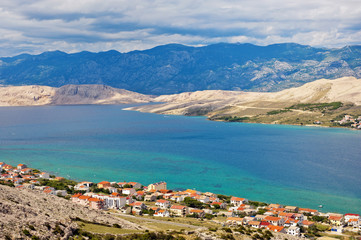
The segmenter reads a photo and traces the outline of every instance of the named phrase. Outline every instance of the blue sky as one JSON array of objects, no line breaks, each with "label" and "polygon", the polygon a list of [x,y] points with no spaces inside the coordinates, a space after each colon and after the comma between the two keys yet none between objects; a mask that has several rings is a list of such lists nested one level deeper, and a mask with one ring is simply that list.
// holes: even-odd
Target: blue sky
[{"label": "blue sky", "polygon": [[11,56],[22,53],[36,54],[46,51],[59,50],[67,52],[76,52],[85,50],[95,52],[113,49],[123,52],[146,49],[159,45],[170,43],[177,43],[194,46],[199,46],[222,42],[237,42],[264,45],[286,42],[292,42],[319,47],[342,47],[346,45],[361,45],[361,0],[353,0],[237,0],[135,0],[130,1],[118,0],[0,0],[0,56]]}]

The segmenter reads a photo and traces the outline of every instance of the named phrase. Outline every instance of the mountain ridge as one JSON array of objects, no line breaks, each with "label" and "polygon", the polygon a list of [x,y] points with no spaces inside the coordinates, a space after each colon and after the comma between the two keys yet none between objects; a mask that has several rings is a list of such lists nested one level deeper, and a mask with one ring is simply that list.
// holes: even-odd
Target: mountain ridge
[{"label": "mountain ridge", "polygon": [[0,58],[0,85],[42,85],[56,87],[72,84],[102,84],[117,88],[121,88],[145,94],[160,95],[203,90],[221,90],[266,91],[278,91],[292,87],[296,87],[321,78],[335,79],[340,77],[351,76],[361,79],[361,46],[348,46],[336,49],[318,48],[292,43],[275,44],[266,46],[259,46],[251,44],[240,44],[221,43],[200,47],[194,47],[177,44],[171,44],[159,46],[146,50],[121,53],[115,50],[96,53],[86,51],[68,54],[60,51],[46,52],[36,55],[24,54],[12,57]]}]

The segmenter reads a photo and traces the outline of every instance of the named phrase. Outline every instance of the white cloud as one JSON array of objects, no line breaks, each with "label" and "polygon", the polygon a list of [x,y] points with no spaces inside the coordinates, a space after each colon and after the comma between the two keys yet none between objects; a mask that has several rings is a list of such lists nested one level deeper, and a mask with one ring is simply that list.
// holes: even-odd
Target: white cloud
[{"label": "white cloud", "polygon": [[111,49],[122,51],[128,51],[136,49],[144,49],[167,43],[180,43],[188,45],[201,45],[219,42],[248,42],[261,45],[265,45],[278,42],[293,42],[315,46],[332,47],[340,47],[350,44],[361,44],[360,32],[361,24],[361,5],[359,0],[311,0],[291,0],[287,1],[279,0],[176,0],[172,1],[160,0],[141,1],[113,0],[102,1],[98,0],[40,0],[36,1],[20,0],[2,0],[0,4],[0,55],[4,56],[17,54],[23,52],[37,53],[57,49],[69,52],[86,50],[93,51],[103,51]]}]

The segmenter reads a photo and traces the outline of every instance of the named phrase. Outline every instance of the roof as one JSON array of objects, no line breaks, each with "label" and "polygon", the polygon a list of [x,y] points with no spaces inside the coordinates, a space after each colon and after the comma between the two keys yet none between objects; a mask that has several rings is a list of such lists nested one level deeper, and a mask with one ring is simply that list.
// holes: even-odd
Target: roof
[{"label": "roof", "polygon": [[310,225],[314,224],[314,222],[306,220],[302,221],[302,224],[305,225]]},{"label": "roof", "polygon": [[278,221],[282,219],[278,217],[268,216],[267,216],[263,219],[266,221]]},{"label": "roof", "polygon": [[169,201],[161,199],[156,201],[159,203],[169,203]]},{"label": "roof", "polygon": [[361,216],[358,214],[346,213],[345,216]]},{"label": "roof", "polygon": [[268,226],[271,224],[269,222],[261,221],[260,225],[263,226]]},{"label": "roof", "polygon": [[89,198],[88,201],[93,202],[100,202],[104,201],[104,200],[96,198]]},{"label": "roof", "polygon": [[246,198],[233,197],[232,196],[231,201],[244,201],[245,199]]},{"label": "roof", "polygon": [[72,198],[78,198],[83,195],[81,193],[77,193],[77,194],[72,195]]},{"label": "roof", "polygon": [[342,218],[342,216],[331,216],[330,215],[329,220],[340,221]]},{"label": "roof", "polygon": [[99,184],[110,184],[110,182],[106,181],[102,181],[102,182],[97,183]]},{"label": "roof", "polygon": [[84,200],[91,198],[90,196],[81,195],[80,197],[79,195],[79,199]]},{"label": "roof", "polygon": [[251,221],[247,223],[250,225],[260,225],[260,222],[258,221]]},{"label": "roof", "polygon": [[283,230],[285,228],[281,226],[268,225],[267,228],[272,231],[277,232],[279,232]]},{"label": "roof", "polygon": [[172,204],[171,209],[182,209],[186,208],[186,206],[178,205],[173,205]]},{"label": "roof", "polygon": [[317,212],[317,210],[306,208],[299,208],[299,211],[303,212],[301,211],[308,212]]}]

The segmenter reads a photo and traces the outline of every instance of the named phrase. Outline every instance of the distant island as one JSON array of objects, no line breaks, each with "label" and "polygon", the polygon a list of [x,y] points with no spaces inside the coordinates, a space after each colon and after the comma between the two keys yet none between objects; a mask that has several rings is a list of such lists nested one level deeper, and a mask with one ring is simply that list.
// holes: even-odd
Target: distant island
[{"label": "distant island", "polygon": [[[323,213],[315,209],[303,208],[296,206],[285,206],[281,204],[271,204],[249,200],[245,198],[198,191],[193,189],[188,189],[183,191],[169,190],[165,181],[144,186],[137,182],[112,182],[104,181],[97,183],[87,181],[79,182],[73,181],[38,170],[30,168],[24,164],[19,164],[15,167],[0,161],[0,217],[0,225],[2,229],[0,235],[2,239],[24,238],[35,239],[77,239],[81,238],[104,239],[236,239],[240,236],[255,239],[297,239],[301,237],[308,238],[336,236],[346,239],[352,239],[360,237],[361,221],[359,214],[349,213]],[[168,230],[164,234],[161,230]]]}]

